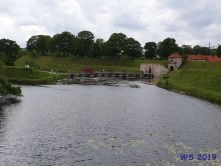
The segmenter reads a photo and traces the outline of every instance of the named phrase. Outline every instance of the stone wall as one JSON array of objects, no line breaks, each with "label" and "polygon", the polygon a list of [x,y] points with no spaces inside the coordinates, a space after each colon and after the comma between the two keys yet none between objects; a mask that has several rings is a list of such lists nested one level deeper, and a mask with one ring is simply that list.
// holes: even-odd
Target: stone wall
[{"label": "stone wall", "polygon": [[140,71],[143,71],[145,73],[150,73],[155,75],[153,76],[159,77],[160,75],[168,73],[168,69],[166,68],[162,65],[158,64],[147,63],[144,63],[140,64]]}]

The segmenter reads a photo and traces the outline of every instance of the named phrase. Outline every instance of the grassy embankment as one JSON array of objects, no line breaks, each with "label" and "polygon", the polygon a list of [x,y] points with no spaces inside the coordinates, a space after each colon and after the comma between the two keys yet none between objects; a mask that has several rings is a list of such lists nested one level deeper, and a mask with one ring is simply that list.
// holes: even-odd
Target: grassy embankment
[{"label": "grassy embankment", "polygon": [[[105,60],[85,58],[81,58],[77,59],[64,57],[59,57],[43,56],[39,57],[23,56],[15,62],[15,67],[7,67],[5,73],[6,76],[11,83],[18,84],[26,84],[30,85],[43,84],[49,84],[54,83],[58,79],[62,78],[67,77],[67,75],[55,74],[51,74],[33,69],[37,67],[43,70],[49,71],[54,70],[54,71],[58,70],[59,73],[64,72],[68,72],[72,71],[79,72],[83,72],[84,68],[94,68],[95,71],[99,71],[103,69],[106,71],[111,70],[122,72],[123,69],[129,72],[140,72],[140,63],[148,63],[146,62],[155,63],[159,63],[165,66],[168,64],[166,60],[162,61],[156,60],[129,60]],[[31,68],[23,68],[27,60]]]},{"label": "grassy embankment", "polygon": [[51,74],[44,72],[43,72],[30,68],[9,67],[5,67],[4,74],[9,82],[15,84],[26,85],[30,85],[47,84],[52,84],[56,82],[59,79],[67,77],[67,75],[55,74]]},{"label": "grassy embankment", "polygon": [[47,70],[58,70],[62,72],[75,71],[79,72],[83,72],[84,68],[92,68],[96,71],[99,71],[103,69],[106,71],[110,70],[114,70],[116,72],[122,72],[122,70],[125,70],[129,72],[139,72],[140,70],[140,63],[148,63],[146,62],[153,63],[158,63],[167,66],[167,60],[103,60],[99,59],[83,58],[73,59],[75,58],[59,57],[44,56],[33,58],[29,56],[23,56],[15,62],[15,66],[18,67],[24,67],[26,61],[27,59],[30,63],[31,61],[30,67],[32,63],[35,65],[40,67],[40,69]]},{"label": "grassy embankment", "polygon": [[165,88],[171,90],[181,91],[193,96],[197,97],[221,104],[221,63],[219,62],[185,62],[178,71],[174,71],[168,74],[163,78],[168,77],[168,79],[163,79],[156,84],[160,87]]}]

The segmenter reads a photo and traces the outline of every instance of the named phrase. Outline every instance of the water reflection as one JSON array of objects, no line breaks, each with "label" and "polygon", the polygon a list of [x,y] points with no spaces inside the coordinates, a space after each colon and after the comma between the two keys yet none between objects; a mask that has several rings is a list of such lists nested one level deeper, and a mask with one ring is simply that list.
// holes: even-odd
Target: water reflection
[{"label": "water reflection", "polygon": [[[140,88],[131,88],[127,86],[69,85],[60,85],[40,87],[36,87],[22,86],[24,96],[21,103],[5,107],[1,115],[1,124],[0,143],[0,165],[95,165],[125,165],[130,166],[139,165],[183,165],[204,163],[210,165],[220,165],[220,147],[221,127],[220,123],[221,113],[220,106],[198,99],[184,95],[164,90],[151,85],[142,84],[136,81]],[[217,154],[217,160],[213,161],[199,161],[195,160],[182,162],[180,158],[180,153],[185,153],[193,154],[197,157],[197,153]]]}]

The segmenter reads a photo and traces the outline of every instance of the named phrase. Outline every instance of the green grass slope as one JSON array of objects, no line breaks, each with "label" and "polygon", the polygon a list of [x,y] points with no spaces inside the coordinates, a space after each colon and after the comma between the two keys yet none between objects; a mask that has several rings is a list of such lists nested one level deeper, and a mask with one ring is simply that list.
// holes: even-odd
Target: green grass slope
[{"label": "green grass slope", "polygon": [[5,67],[4,72],[4,74],[8,80],[10,82],[14,84],[30,85],[45,84],[50,84],[55,82],[59,79],[67,77],[67,75],[55,74],[50,74],[45,72],[41,72],[36,70],[32,68],[27,68],[9,67]]},{"label": "green grass slope", "polygon": [[15,66],[18,67],[24,67],[26,60],[30,61],[30,66],[34,65],[38,66],[42,69],[49,70],[70,71],[72,70],[75,71],[83,71],[84,68],[94,68],[95,71],[100,71],[101,69],[108,70],[120,71],[125,70],[129,72],[139,72],[140,70],[140,64],[143,63],[158,63],[167,66],[167,61],[165,60],[106,60],[87,58],[82,58],[76,59],[68,57],[59,57],[43,56],[34,58],[30,56],[23,56],[15,62]]},{"label": "green grass slope", "polygon": [[168,89],[172,89],[185,92],[188,94],[204,99],[221,104],[221,63],[219,62],[185,62],[182,66],[179,71],[174,71],[166,75],[169,79],[162,80],[157,83],[158,86]]}]

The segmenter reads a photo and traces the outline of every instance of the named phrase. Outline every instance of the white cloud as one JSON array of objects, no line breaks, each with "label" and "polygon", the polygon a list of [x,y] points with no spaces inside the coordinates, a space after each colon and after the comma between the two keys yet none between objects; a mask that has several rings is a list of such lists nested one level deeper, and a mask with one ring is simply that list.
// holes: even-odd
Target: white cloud
[{"label": "white cloud", "polygon": [[221,1],[217,0],[205,0],[199,1],[185,0],[181,1],[173,0],[165,0],[160,2],[156,0],[152,0],[148,1],[144,0],[115,0],[111,1],[105,0],[96,0],[92,1],[84,0],[37,0],[25,0],[21,1],[15,0],[11,0],[7,1],[0,1],[0,38],[6,38],[17,41],[17,43],[24,48],[29,37],[40,34],[46,34],[51,36],[64,31],[69,31],[75,35],[82,30],[87,30],[93,32],[96,38],[102,38],[107,41],[111,34],[121,32],[125,34],[129,37],[132,37],[139,41],[143,46],[146,42],[153,41],[157,43],[168,37],[175,38],[180,47],[183,44],[207,46],[209,42],[213,45],[221,43],[220,20],[221,12],[219,8],[221,5]]}]

